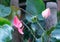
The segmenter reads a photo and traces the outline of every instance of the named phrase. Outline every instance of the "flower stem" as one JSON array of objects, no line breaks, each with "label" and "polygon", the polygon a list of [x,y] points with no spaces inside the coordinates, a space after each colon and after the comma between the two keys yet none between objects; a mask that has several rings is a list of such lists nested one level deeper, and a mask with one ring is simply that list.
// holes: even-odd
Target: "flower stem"
[{"label": "flower stem", "polygon": [[42,30],[45,31],[39,22],[38,20],[37,23]]},{"label": "flower stem", "polygon": [[23,23],[31,33],[35,39],[36,39],[35,35],[34,35],[29,27],[22,21]]}]

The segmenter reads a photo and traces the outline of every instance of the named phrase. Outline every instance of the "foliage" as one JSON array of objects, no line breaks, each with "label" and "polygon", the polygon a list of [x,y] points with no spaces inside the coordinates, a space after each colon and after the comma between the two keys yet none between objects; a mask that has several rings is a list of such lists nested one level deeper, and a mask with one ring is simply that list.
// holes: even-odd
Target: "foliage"
[{"label": "foliage", "polygon": [[11,10],[11,14],[8,16],[7,17],[10,21],[13,20],[14,16],[17,15],[20,20],[20,18],[21,14],[20,9],[15,6],[10,6]]},{"label": "foliage", "polygon": [[0,17],[0,25],[2,25],[6,24],[11,25],[11,22],[8,20],[4,18]]},{"label": "foliage", "polygon": [[[27,22],[27,25],[30,28],[30,31],[29,30],[24,32],[28,32],[27,34],[25,33],[25,37],[27,35],[29,36],[28,38],[31,38],[32,39],[32,41],[40,42],[41,41],[41,42],[47,42],[49,39],[51,42],[53,41],[56,40],[55,42],[57,41],[57,39],[53,39],[54,37],[53,37],[54,33],[53,33],[53,30],[55,32],[54,30],[55,30],[55,28],[58,28],[58,27],[53,27],[50,29],[46,31],[44,26],[45,26],[44,19],[41,14],[43,10],[45,9],[45,6],[42,0],[27,0],[26,4],[28,5],[26,6],[26,10],[27,11],[25,16],[27,21],[29,21]],[[32,31],[32,33],[30,35],[30,31]],[[33,36],[33,39],[32,39],[32,36]],[[34,35],[36,36],[34,37]],[[26,37],[25,39],[27,39]],[[58,25],[57,25],[58,26]],[[27,30],[27,29],[26,29]],[[57,30],[56,30],[57,31]],[[28,31],[29,31],[29,32]],[[55,33],[56,34],[56,33]],[[28,34],[29,34],[29,35]],[[31,35],[32,34],[32,35]],[[53,35],[52,34],[53,34]],[[57,34],[58,35],[58,34]],[[56,38],[56,37],[55,37]],[[34,40],[33,40],[34,39]]]},{"label": "foliage", "polygon": [[[12,22],[10,22],[11,20],[10,21],[8,19],[12,19],[13,20],[14,16],[16,16],[17,15],[20,20],[20,17],[22,14],[17,15],[18,10],[20,10],[20,9],[26,13],[25,16],[22,17],[26,17],[22,19],[22,22],[24,26],[24,38],[23,38],[24,42],[28,42],[31,38],[32,42],[47,42],[49,39],[51,42],[60,42],[60,38],[57,38],[58,35],[60,37],[59,35],[60,35],[60,32],[59,31],[60,31],[60,23],[58,23],[56,27],[52,27],[51,29],[48,30],[45,30],[45,22],[44,22],[44,19],[41,14],[42,12],[45,9],[45,6],[42,0],[27,0],[26,5],[28,5],[26,6],[26,10],[20,8],[18,8],[14,6],[11,6],[11,8],[10,7],[6,7],[4,6],[5,4],[6,6],[10,6],[7,4],[10,0],[7,0],[7,1],[6,0],[2,0],[3,1],[2,4],[4,4],[4,5],[0,5],[0,33],[1,35],[0,35],[0,42],[11,42],[12,39],[12,31],[13,31],[13,28],[12,28]],[[18,23],[18,25],[16,24],[15,25],[17,25],[19,27],[19,25],[20,23],[16,22],[16,23]],[[6,4],[5,1],[7,2]],[[18,21],[17,19],[16,21]],[[3,18],[3,17],[5,17]],[[7,19],[7,18],[9,18]],[[22,29],[22,27],[21,28]],[[20,29],[20,28],[18,30]],[[59,13],[58,13],[59,14]],[[15,26],[16,27],[16,26]]]},{"label": "foliage", "polygon": [[60,11],[58,11],[57,15],[60,16]]},{"label": "foliage", "polygon": [[2,4],[6,6],[10,6],[10,0],[0,0],[0,4]]},{"label": "foliage", "polygon": [[[9,7],[3,6],[5,5],[0,4],[0,42],[11,42],[12,40],[12,32],[13,30],[11,22],[7,19],[6,18],[10,15],[11,11],[11,8]],[[3,3],[6,5],[8,4]],[[3,1],[5,0],[1,0]]]},{"label": "foliage", "polygon": [[42,38],[42,42],[46,42],[50,39],[48,38],[52,32],[55,28],[56,27],[52,27],[52,28],[44,32],[41,37]]},{"label": "foliage", "polygon": [[0,26],[0,42],[11,42],[12,38],[12,34],[13,28],[10,26],[6,24],[2,26]]},{"label": "foliage", "polygon": [[[32,17],[36,16],[39,17],[41,16],[39,16],[41,13],[45,8],[45,6],[42,0],[27,0],[26,5],[27,3],[26,11],[29,13],[26,14],[26,18],[29,22],[33,22],[31,21]],[[39,4],[39,5],[38,6],[38,4]],[[32,15],[32,16],[31,17],[31,15]]]},{"label": "foliage", "polygon": [[[26,4],[27,4],[26,10],[29,12],[30,12],[33,14],[41,14],[41,13],[45,8],[45,6],[42,0],[28,0],[30,1],[27,0]],[[38,4],[39,4],[39,5],[38,6]],[[32,11],[30,11],[30,10],[31,10]]]},{"label": "foliage", "polygon": [[0,17],[5,17],[10,15],[11,11],[10,7],[5,7],[5,6],[0,4]]}]

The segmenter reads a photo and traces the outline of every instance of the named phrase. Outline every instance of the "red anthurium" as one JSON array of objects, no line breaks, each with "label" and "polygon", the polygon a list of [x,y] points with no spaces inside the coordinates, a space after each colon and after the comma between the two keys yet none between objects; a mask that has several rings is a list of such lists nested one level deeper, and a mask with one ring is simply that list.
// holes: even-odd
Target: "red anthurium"
[{"label": "red anthurium", "polygon": [[48,8],[42,12],[42,15],[45,19],[49,17],[51,13],[49,8]]},{"label": "red anthurium", "polygon": [[20,34],[24,34],[23,31],[23,27],[21,26],[23,26],[21,21],[19,20],[17,16],[15,16],[13,21],[13,25],[17,28]]}]

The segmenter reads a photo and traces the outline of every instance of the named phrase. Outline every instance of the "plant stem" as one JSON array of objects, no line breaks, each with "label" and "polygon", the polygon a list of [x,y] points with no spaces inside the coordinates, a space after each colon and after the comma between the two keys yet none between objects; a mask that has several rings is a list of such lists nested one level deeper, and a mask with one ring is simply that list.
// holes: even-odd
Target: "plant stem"
[{"label": "plant stem", "polygon": [[[25,10],[21,8],[18,8],[28,14],[32,17],[33,16],[32,13]],[[31,14],[30,15],[30,13],[31,13]]]},{"label": "plant stem", "polygon": [[45,31],[39,22],[38,20],[37,23],[42,30]]},{"label": "plant stem", "polygon": [[[38,21],[37,19],[37,23],[42,30],[45,31],[41,25]],[[21,8],[20,9],[22,10],[26,13],[30,15],[31,15],[32,18],[32,14],[31,14],[25,10]],[[25,25],[30,31],[30,28],[25,24]],[[33,34],[33,33],[32,32],[32,34]],[[34,37],[35,37],[35,36],[34,35]]]},{"label": "plant stem", "polygon": [[36,39],[35,35],[34,35],[29,27],[22,21],[23,23],[31,33],[35,39]]}]

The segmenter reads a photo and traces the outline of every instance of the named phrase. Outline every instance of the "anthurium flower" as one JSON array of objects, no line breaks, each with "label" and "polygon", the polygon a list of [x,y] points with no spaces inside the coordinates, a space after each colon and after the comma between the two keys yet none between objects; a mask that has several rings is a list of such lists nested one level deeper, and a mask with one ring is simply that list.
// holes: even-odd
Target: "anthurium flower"
[{"label": "anthurium flower", "polygon": [[49,8],[48,8],[42,12],[42,15],[45,19],[49,17],[51,13]]},{"label": "anthurium flower", "polygon": [[23,26],[22,28],[23,25],[21,21],[19,20],[17,16],[15,16],[13,21],[13,25],[17,28],[20,34],[24,34],[23,31]]}]

